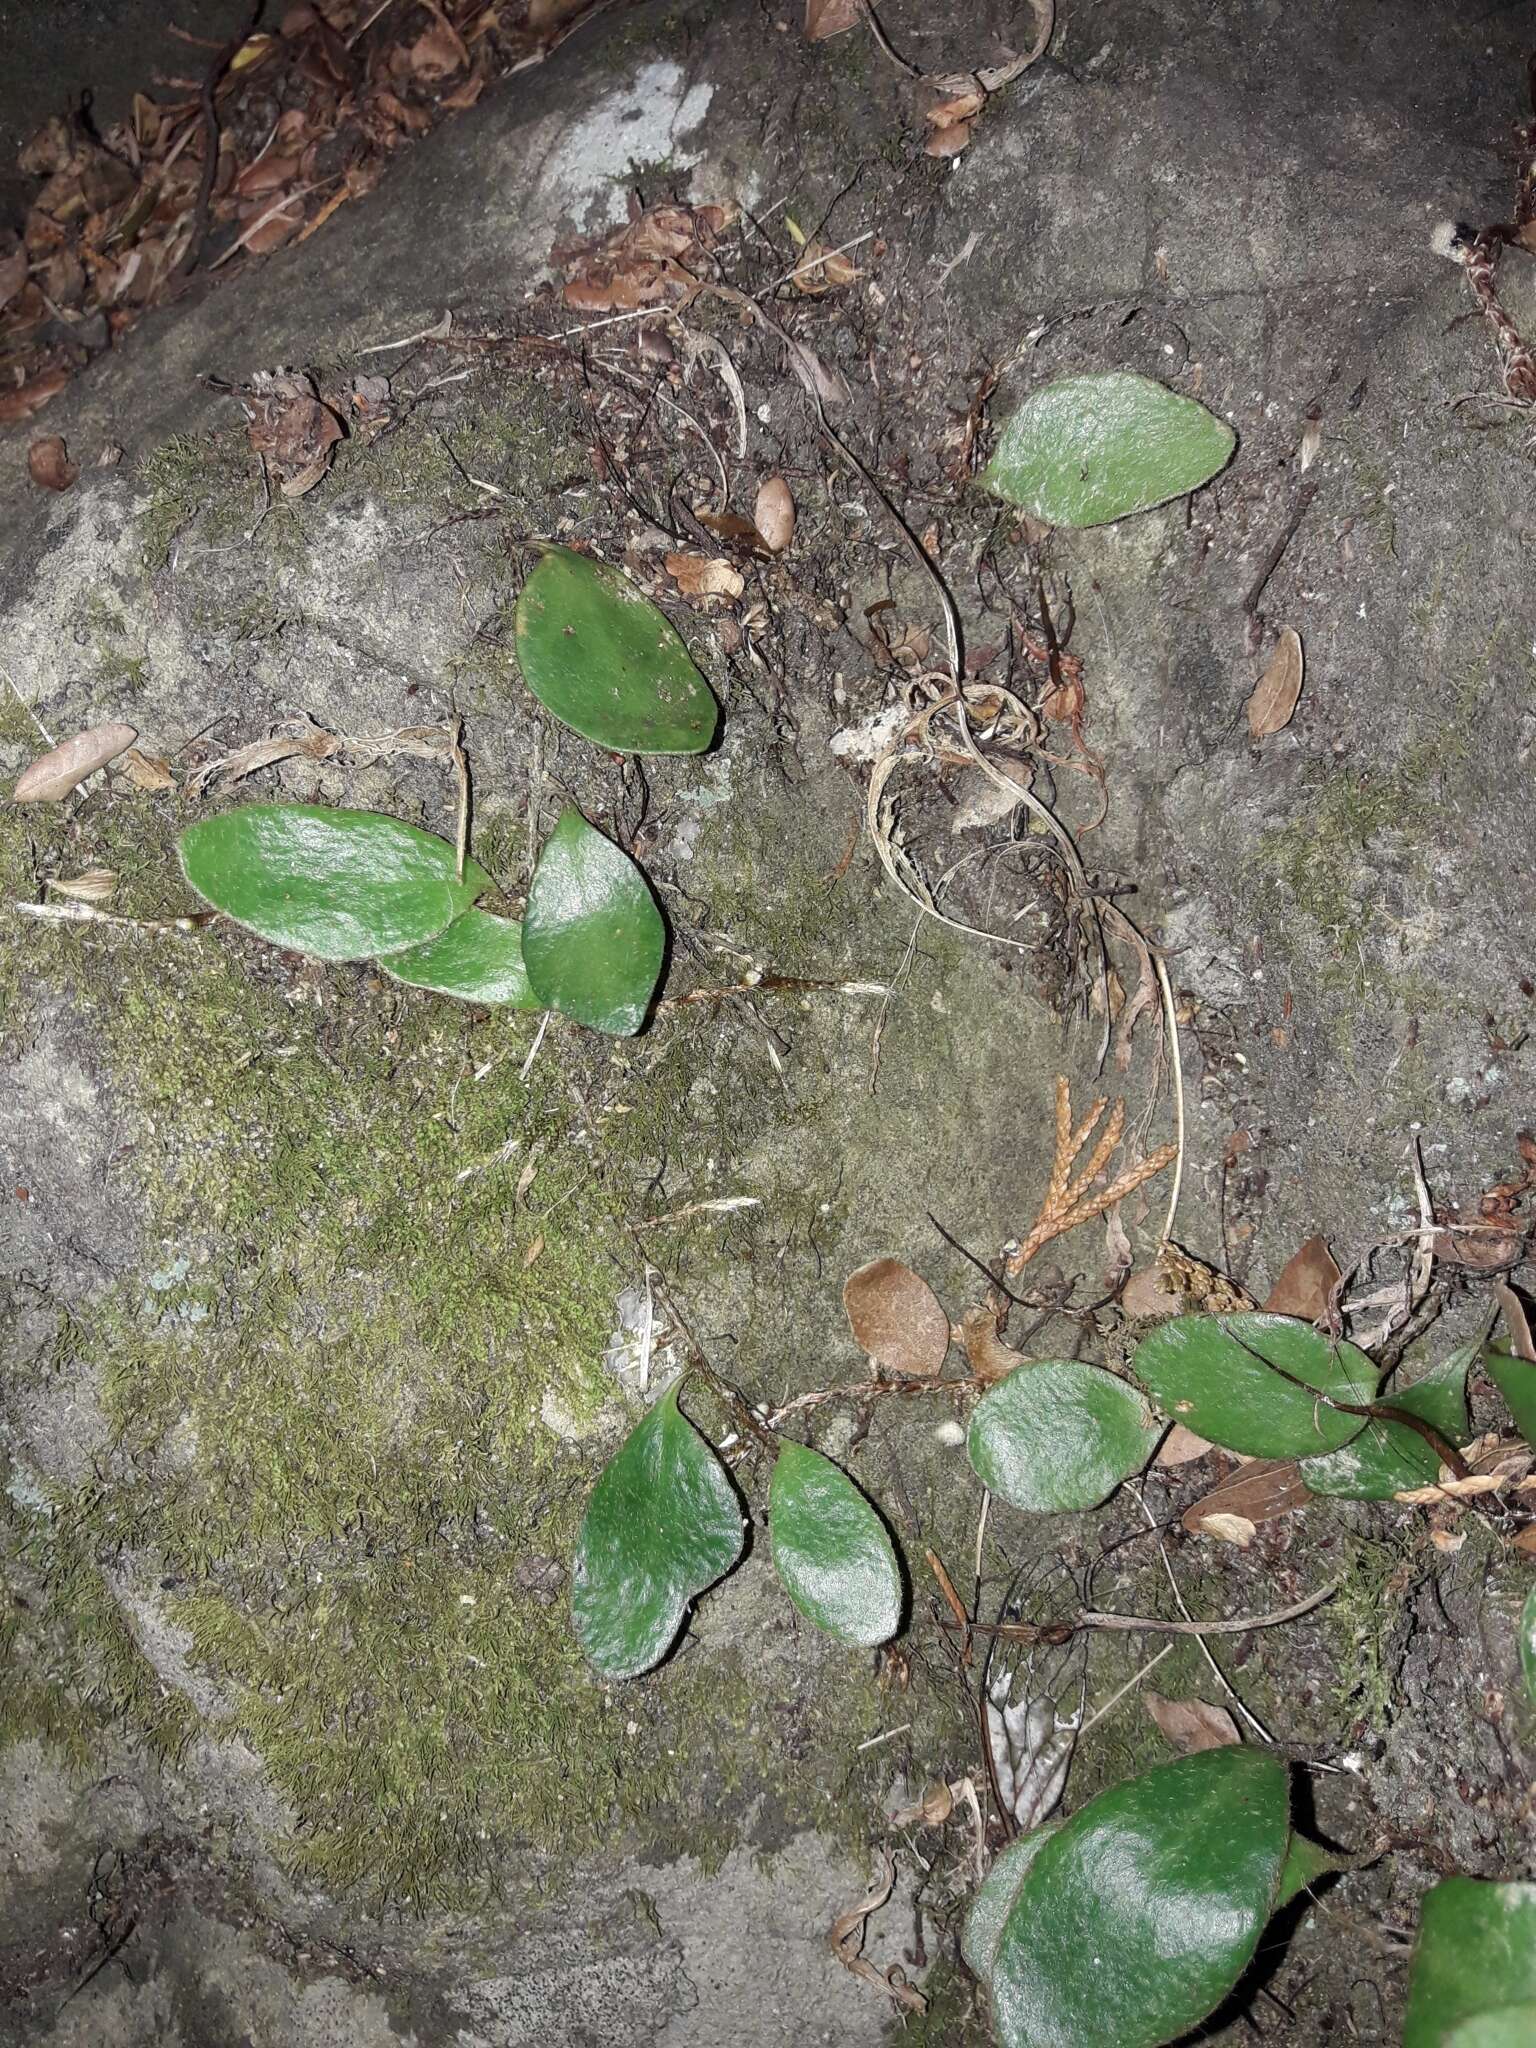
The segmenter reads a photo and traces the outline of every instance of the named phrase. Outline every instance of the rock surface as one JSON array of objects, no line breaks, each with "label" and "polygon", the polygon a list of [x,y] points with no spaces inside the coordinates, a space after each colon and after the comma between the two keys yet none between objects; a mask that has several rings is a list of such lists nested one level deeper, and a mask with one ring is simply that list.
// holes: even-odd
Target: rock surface
[{"label": "rock surface", "polygon": [[[936,545],[981,672],[1036,607],[1031,556],[1013,521],[942,467],[988,368],[1002,369],[990,416],[1053,373],[1127,366],[1199,395],[1240,434],[1233,466],[1196,498],[1043,550],[1053,603],[1080,660],[1107,813],[1059,721],[1053,788],[1095,878],[1167,946],[1183,1028],[1189,1152],[1177,1235],[1258,1295],[1314,1229],[1369,1289],[1398,1279],[1417,1212],[1410,1141],[1442,1203],[1509,1178],[1529,1087],[1529,760],[1536,710],[1526,554],[1536,506],[1520,417],[1495,406],[1490,343],[1427,237],[1441,215],[1502,218],[1525,57],[1515,16],[1427,5],[1409,33],[1366,0],[1247,9],[1066,0],[1050,55],[992,106],[952,167],[920,154],[920,102],[862,35],[810,47],[757,11],[700,4],[611,15],[433,136],[312,241],[154,315],[48,410],[86,474],[57,499],[27,485],[25,433],[0,436],[0,763],[17,772],[52,738],[123,717],[177,780],[159,793],[109,774],[67,805],[0,817],[8,899],[95,866],[120,875],[110,913],[166,921],[189,908],[172,850],[200,769],[303,718],[352,744],[260,772],[236,794],[379,807],[452,835],[453,773],[385,739],[462,713],[476,778],[475,852],[515,900],[539,836],[572,798],[643,856],[674,929],[673,989],[740,984],[750,971],[891,988],[742,994],[667,1011],[621,1046],[404,992],[369,967],[320,969],[233,934],[6,918],[0,927],[4,1551],[14,1590],[0,1691],[0,2038],[21,2043],[452,2043],[461,2048],[984,2041],[986,2026],[951,1939],[969,1880],[963,1827],[923,1834],[867,1939],[871,1960],[927,1980],[931,2014],[899,2031],[890,2002],[834,1964],[825,1934],[862,1895],[895,1789],[983,1771],[970,1693],[930,1615],[929,1546],[965,1575],[979,1506],[941,1404],[824,1405],[813,1436],[884,1503],[915,1577],[907,1656],[861,1658],[794,1627],[759,1554],[702,1605],[673,1663],[629,1688],[597,1685],[570,1646],[563,1580],[586,1486],[648,1390],[663,1273],[717,1365],[769,1406],[863,1375],[839,1305],[846,1273],[885,1254],[918,1266],[957,1318],[982,1283],[928,1216],[986,1257],[1029,1222],[1049,1165],[1052,1074],[1092,1095],[1099,1024],[1060,996],[1084,978],[1058,876],[1036,842],[951,834],[947,802],[909,797],[902,823],[945,864],[985,847],[950,899],[964,920],[1026,935],[1025,954],[914,921],[860,834],[864,791],[828,748],[943,654],[942,616],[876,495],[821,439],[775,338],[702,301],[671,332],[717,336],[658,408],[634,323],[593,331],[582,356],[475,337],[578,327],[545,292],[553,250],[648,203],[731,199],[763,216],[727,257],[750,293],[796,262],[777,215],[856,254],[858,281],[781,315],[852,389],[838,429]],[[1256,1612],[1338,1576],[1331,1607],[1226,1659],[1246,1704],[1295,1753],[1343,1768],[1313,1782],[1330,1832],[1399,1853],[1338,1888],[1336,1914],[1399,1926],[1441,1866],[1527,1876],[1531,1729],[1512,1659],[1520,1576],[1484,1525],[1443,1558],[1410,1512],[1313,1505],[1241,1552],[1181,1539],[1171,1553],[1193,1612]],[[625,768],[540,717],[511,656],[511,608],[536,536],[559,533],[626,562],[676,617],[726,710],[717,754]],[[268,501],[235,404],[198,383],[303,363],[331,394],[386,365],[398,419],[374,441],[355,431],[309,495]],[[1349,1950],[1312,1915],[1273,1968],[1268,2039],[1376,2038],[1403,1991],[1389,1945]],[[796,542],[732,607],[680,604],[662,558],[706,547],[718,458],[740,512],[774,472],[795,492]],[[983,1610],[1024,1570],[1059,1612],[1103,1548],[1144,1526],[1136,1502],[1066,1524],[993,1512]],[[1255,747],[1242,709],[1282,626],[1304,640],[1308,681],[1292,724]],[[1167,1752],[1130,1703],[1083,1745],[1068,1801]],[[1162,1562],[1141,1542],[1098,1571],[1100,1606],[1166,1602]],[[1169,1126],[1151,1013],[1123,1079],[1148,1148]],[[1056,1682],[1106,1700],[1139,1660],[1099,1644]],[[1096,1225],[1058,1250],[1090,1301],[1110,1260]],[[941,69],[978,60],[897,7],[889,25]],[[1215,1481],[1183,1469],[1146,1483],[1159,1522]],[[1168,1698],[1215,1687],[1190,1645],[1159,1667]],[[1143,1255],[1163,1223],[1159,1183],[1124,1221]],[[453,343],[384,349],[448,309]]]}]

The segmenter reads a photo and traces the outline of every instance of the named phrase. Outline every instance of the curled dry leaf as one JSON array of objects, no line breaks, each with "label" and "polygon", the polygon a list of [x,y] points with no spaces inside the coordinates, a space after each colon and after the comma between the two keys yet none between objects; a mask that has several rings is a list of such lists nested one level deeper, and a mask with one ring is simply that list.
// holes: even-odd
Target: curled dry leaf
[{"label": "curled dry leaf", "polygon": [[174,779],[168,763],[162,758],[146,754],[136,747],[130,747],[123,756],[122,765],[123,771],[134,786],[144,791],[159,792],[174,787]]},{"label": "curled dry leaf", "polygon": [[1246,710],[1251,739],[1259,741],[1281,730],[1288,724],[1296,709],[1302,689],[1304,669],[1302,642],[1294,629],[1287,627],[1281,632],[1277,647],[1247,703]]},{"label": "curled dry leaf", "polygon": [[889,1815],[892,1826],[941,1826],[953,1812],[960,1783],[953,1786],[942,1781],[935,1781],[926,1786],[920,1800],[916,1804],[901,1806]]},{"label": "curled dry leaf", "polygon": [[819,296],[832,289],[852,282],[860,273],[845,253],[831,249],[819,241],[810,241],[805,246],[800,262],[791,274],[791,281],[803,295]]},{"label": "curled dry leaf", "polygon": [[1191,1505],[1182,1518],[1184,1527],[1192,1533],[1200,1533],[1212,1517],[1239,1517],[1250,1529],[1300,1508],[1312,1497],[1294,1460],[1253,1460]]},{"label": "curled dry leaf", "polygon": [[33,482],[40,487],[56,492],[66,491],[78,479],[79,467],[70,460],[66,444],[62,437],[53,434],[33,441],[28,450],[28,469]]},{"label": "curled dry leaf", "polygon": [[1120,1304],[1126,1315],[1137,1321],[1147,1321],[1174,1316],[1182,1312],[1184,1305],[1183,1297],[1155,1264],[1132,1272],[1121,1291]]},{"label": "curled dry leaf", "polygon": [[1344,1278],[1323,1237],[1315,1235],[1304,1242],[1283,1268],[1264,1306],[1265,1311],[1297,1317],[1315,1324],[1330,1314],[1335,1290]]},{"label": "curled dry leaf", "polygon": [[994,1383],[1025,1362],[1023,1355],[1005,1344],[997,1334],[995,1318],[991,1310],[977,1304],[963,1312],[958,1326],[959,1336],[974,1376],[987,1384]]},{"label": "curled dry leaf", "polygon": [[696,555],[670,554],[664,558],[664,567],[686,597],[698,599],[717,597],[736,599],[744,593],[744,579],[727,558]]},{"label": "curled dry leaf", "polygon": [[13,424],[30,418],[62,390],[69,380],[69,372],[60,366],[42,371],[19,387],[0,395],[0,424]]},{"label": "curled dry leaf", "polygon": [[934,1292],[918,1274],[898,1260],[887,1258],[869,1263],[848,1277],[843,1290],[844,1307],[856,1342],[875,1363],[897,1373],[918,1377],[937,1375],[943,1364],[951,1337],[948,1319]]},{"label": "curled dry leaf", "polygon": [[1173,1701],[1148,1688],[1142,1695],[1147,1712],[1165,1738],[1180,1752],[1186,1754],[1240,1743],[1240,1735],[1232,1716],[1226,1710],[1197,1699]]},{"label": "curled dry leaf", "polygon": [[957,121],[931,129],[924,145],[924,153],[933,158],[943,160],[955,157],[962,153],[972,140],[973,127],[971,121]]},{"label": "curled dry leaf", "polygon": [[773,475],[764,480],[757,493],[754,508],[754,526],[764,545],[772,554],[780,554],[788,548],[793,537],[795,522],[795,504],[789,487],[783,476]]},{"label": "curled dry leaf", "polygon": [[112,723],[87,729],[34,761],[19,778],[13,794],[16,802],[57,802],[70,794],[83,780],[121,755],[137,738],[134,728],[124,724]]},{"label": "curled dry leaf", "polygon": [[1203,1533],[1242,1549],[1250,1547],[1256,1533],[1255,1523],[1240,1515],[1219,1513],[1201,1517],[1195,1527],[1195,1533]]}]

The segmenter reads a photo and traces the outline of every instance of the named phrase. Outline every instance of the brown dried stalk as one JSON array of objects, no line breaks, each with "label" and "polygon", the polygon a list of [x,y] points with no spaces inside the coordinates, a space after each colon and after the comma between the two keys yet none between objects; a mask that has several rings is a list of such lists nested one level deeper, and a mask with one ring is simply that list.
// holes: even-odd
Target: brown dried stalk
[{"label": "brown dried stalk", "polygon": [[[1160,1147],[1140,1163],[1123,1168],[1100,1189],[1093,1185],[1107,1168],[1125,1129],[1125,1103],[1118,1098],[1111,1108],[1107,1098],[1096,1098],[1082,1123],[1073,1128],[1069,1082],[1064,1076],[1057,1076],[1055,1104],[1055,1154],[1047,1190],[1038,1215],[1025,1238],[1006,1253],[1006,1275],[1016,1277],[1048,1242],[1102,1215],[1169,1166],[1177,1156],[1178,1147],[1173,1141]],[[1109,1114],[1084,1167],[1074,1175],[1073,1169],[1108,1108]]]}]

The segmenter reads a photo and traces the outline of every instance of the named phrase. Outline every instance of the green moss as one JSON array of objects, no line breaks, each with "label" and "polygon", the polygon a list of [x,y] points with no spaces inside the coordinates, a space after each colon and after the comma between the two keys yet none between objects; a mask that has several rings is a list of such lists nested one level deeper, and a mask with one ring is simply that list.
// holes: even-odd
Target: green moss
[{"label": "green moss", "polygon": [[159,446],[144,462],[137,476],[150,494],[138,525],[143,565],[152,572],[166,566],[178,536],[200,516],[208,520],[211,537],[232,540],[252,525],[260,499],[253,494],[250,456],[235,433],[227,432],[214,435],[177,435]]},{"label": "green moss", "polygon": [[1346,1538],[1343,1567],[1334,1596],[1322,1612],[1322,1624],[1338,1665],[1333,1699],[1339,1714],[1379,1732],[1394,1719],[1400,1669],[1407,1649],[1406,1588],[1412,1574],[1413,1535],[1410,1530],[1394,1538],[1371,1538],[1356,1532]]}]

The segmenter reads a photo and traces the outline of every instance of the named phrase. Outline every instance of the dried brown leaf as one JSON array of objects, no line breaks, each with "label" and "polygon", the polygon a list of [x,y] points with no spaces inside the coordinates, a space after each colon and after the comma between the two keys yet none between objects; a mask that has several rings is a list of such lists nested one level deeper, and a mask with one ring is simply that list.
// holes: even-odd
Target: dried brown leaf
[{"label": "dried brown leaf", "polygon": [[1171,1700],[1148,1688],[1142,1696],[1148,1714],[1170,1744],[1184,1755],[1240,1743],[1240,1734],[1229,1711],[1198,1699]]},{"label": "dried brown leaf", "polygon": [[1536,1364],[1536,1347],[1524,1305],[1521,1299],[1507,1283],[1499,1282],[1494,1291],[1504,1316],[1514,1354],[1529,1363]]},{"label": "dried brown leaf", "polygon": [[866,1265],[850,1275],[843,1288],[843,1302],[855,1341],[875,1363],[899,1374],[929,1377],[940,1372],[950,1343],[950,1326],[944,1310],[926,1281],[899,1260],[883,1258]]},{"label": "dried brown leaf", "polygon": [[1284,1266],[1264,1305],[1264,1311],[1295,1317],[1315,1324],[1330,1314],[1335,1291],[1344,1277],[1321,1235],[1314,1235],[1304,1242]]},{"label": "dried brown leaf", "polygon": [[804,33],[807,41],[816,42],[846,31],[858,25],[861,18],[860,0],[806,0]]},{"label": "dried brown leaf", "polygon": [[130,747],[123,756],[122,763],[123,772],[134,786],[144,791],[159,792],[174,787],[174,778],[168,763],[162,758],[144,753],[136,747]]},{"label": "dried brown leaf", "polygon": [[888,1900],[894,1887],[895,1865],[888,1852],[880,1850],[883,1873],[872,1879],[862,1902],[837,1917],[828,1935],[829,1945],[840,1964],[852,1974],[912,2012],[926,2012],[927,1999],[907,1983],[899,1967],[894,1965],[883,1973],[861,1956],[867,1918]]},{"label": "dried brown leaf", "polygon": [[1312,1497],[1301,1476],[1298,1463],[1288,1460],[1253,1460],[1190,1506],[1182,1517],[1184,1527],[1193,1534],[1208,1526],[1212,1517],[1241,1519],[1251,1531],[1258,1525],[1280,1517],[1302,1506]]},{"label": "dried brown leaf", "polygon": [[1120,1293],[1120,1304],[1126,1315],[1139,1322],[1169,1317],[1182,1313],[1185,1305],[1183,1296],[1155,1264],[1132,1272]]},{"label": "dried brown leaf", "polygon": [[0,424],[14,424],[30,418],[63,389],[69,380],[69,371],[61,367],[55,367],[41,372],[23,385],[0,396]]},{"label": "dried brown leaf", "polygon": [[110,899],[117,886],[118,876],[116,872],[108,869],[90,869],[70,879],[46,878],[45,885],[51,892],[70,899],[86,903],[99,903]]},{"label": "dried brown leaf", "polygon": [[949,159],[959,155],[968,147],[973,137],[973,124],[969,121],[955,121],[948,125],[931,129],[924,145],[924,153],[935,159]]},{"label": "dried brown leaf", "polygon": [[33,482],[42,488],[60,493],[69,489],[79,476],[79,467],[70,460],[66,443],[62,437],[55,435],[34,440],[28,450],[28,470]]},{"label": "dried brown leaf", "polygon": [[126,724],[110,723],[88,729],[56,747],[33,762],[20,777],[13,793],[15,802],[57,802],[70,794],[84,779],[120,756],[138,737],[134,729]]},{"label": "dried brown leaf", "polygon": [[1304,666],[1302,643],[1294,629],[1287,627],[1280,634],[1277,647],[1247,703],[1246,710],[1251,739],[1259,741],[1283,729],[1294,715],[1303,686]]},{"label": "dried brown leaf", "polygon": [[744,590],[744,579],[727,558],[694,555],[670,554],[664,558],[664,566],[685,596],[699,599],[717,597],[732,599],[740,597]]},{"label": "dried brown leaf", "polygon": [[410,45],[410,64],[417,77],[429,82],[443,80],[453,75],[467,64],[468,54],[463,41],[445,20],[440,18]]},{"label": "dried brown leaf", "polygon": [[963,1312],[958,1327],[959,1335],[974,1377],[986,1383],[994,1383],[1026,1362],[1023,1355],[1010,1347],[998,1336],[993,1311],[977,1304]]},{"label": "dried brown leaf", "polygon": [[942,1826],[953,1812],[956,1800],[956,1788],[942,1781],[934,1781],[926,1786],[920,1800],[915,1804],[899,1807],[889,1815],[892,1826]]},{"label": "dried brown leaf", "polygon": [[1153,1462],[1155,1468],[1174,1469],[1204,1457],[1215,1447],[1179,1422],[1175,1423],[1168,1432]]},{"label": "dried brown leaf", "polygon": [[795,504],[790,488],[782,476],[774,475],[765,479],[757,492],[754,508],[754,524],[768,550],[774,554],[781,554],[790,546],[795,526]]},{"label": "dried brown leaf", "polygon": [[1216,1539],[1242,1549],[1248,1549],[1256,1533],[1256,1526],[1251,1520],[1239,1515],[1227,1513],[1203,1515],[1191,1528],[1192,1533],[1206,1534]]},{"label": "dried brown leaf", "polygon": [[28,260],[25,248],[18,246],[12,253],[0,259],[0,311],[22,291],[27,281],[28,271]]}]

